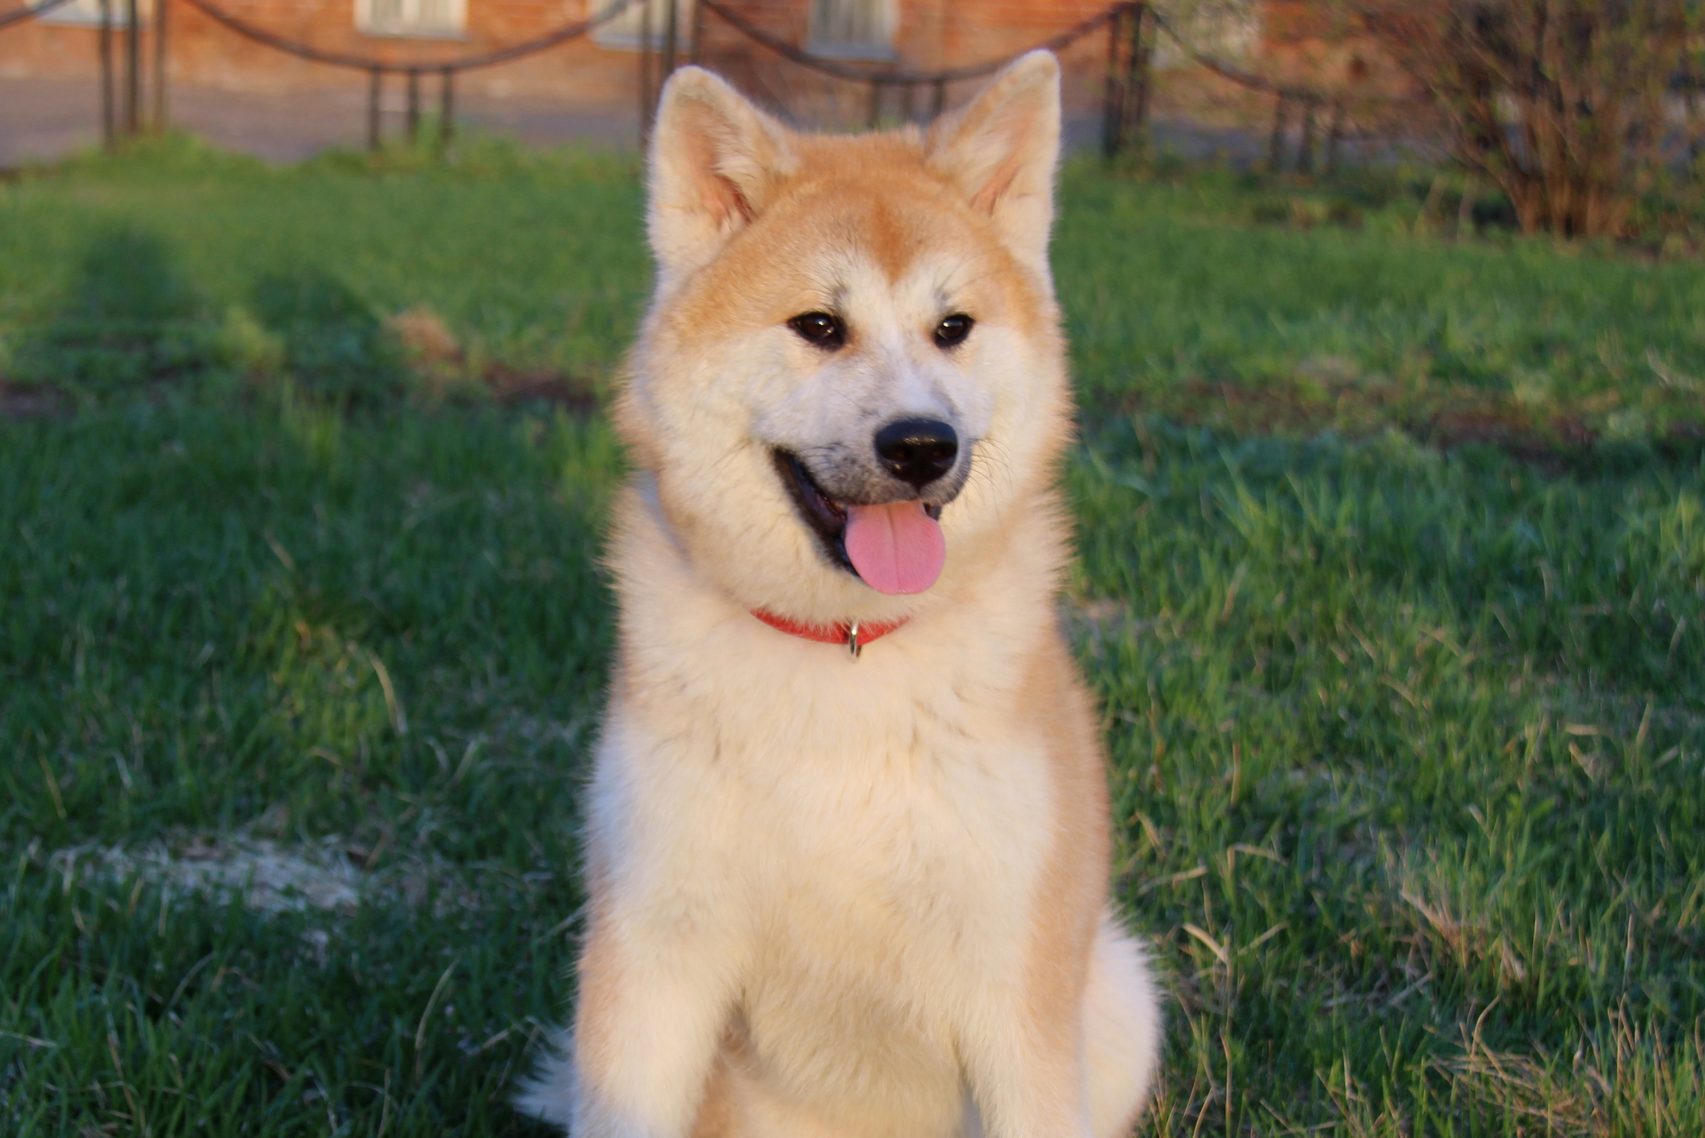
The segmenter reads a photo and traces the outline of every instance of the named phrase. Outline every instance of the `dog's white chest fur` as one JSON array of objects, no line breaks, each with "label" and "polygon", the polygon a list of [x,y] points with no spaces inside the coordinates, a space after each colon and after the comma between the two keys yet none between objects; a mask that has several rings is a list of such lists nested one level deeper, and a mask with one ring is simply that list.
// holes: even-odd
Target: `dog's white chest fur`
[{"label": "dog's white chest fur", "polygon": [[[659,918],[676,922],[679,935],[719,946],[727,970],[743,976],[734,1026],[740,1061],[776,1090],[869,1113],[874,1100],[911,1123],[945,1127],[960,1103],[955,1033],[992,978],[1018,980],[1037,874],[1047,849],[1050,787],[1042,742],[1010,713],[1014,696],[974,665],[888,644],[872,646],[856,664],[834,648],[790,640],[752,621],[725,670],[680,672],[665,686],[674,712],[659,732],[656,708],[631,719],[618,707],[600,763],[593,825],[611,859],[604,868],[617,890],[650,892]],[[715,865],[716,896],[677,894],[670,883],[705,880],[706,865]],[[635,778],[648,787],[642,802],[629,795]],[[673,788],[666,802],[657,800],[660,782]]]}]

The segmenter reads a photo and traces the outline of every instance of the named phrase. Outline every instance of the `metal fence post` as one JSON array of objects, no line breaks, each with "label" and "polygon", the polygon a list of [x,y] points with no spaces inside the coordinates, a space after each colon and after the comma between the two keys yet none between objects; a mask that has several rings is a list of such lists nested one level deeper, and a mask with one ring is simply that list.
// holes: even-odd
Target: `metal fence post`
[{"label": "metal fence post", "polygon": [[418,141],[420,121],[420,73],[417,68],[411,67],[406,70],[407,92],[406,133],[408,141],[411,145]]},{"label": "metal fence post", "polygon": [[1301,134],[1297,162],[1297,168],[1299,173],[1312,173],[1314,169],[1317,126],[1317,111],[1318,101],[1311,97],[1304,100]]},{"label": "metal fence post", "polygon": [[113,146],[116,128],[115,99],[112,50],[112,0],[99,0],[100,18],[98,36],[98,52],[100,71],[102,134],[104,146],[109,150]]},{"label": "metal fence post", "polygon": [[1346,110],[1344,101],[1340,98],[1334,101],[1330,118],[1326,144],[1325,165],[1327,172],[1335,172],[1338,166],[1340,148],[1345,130]]},{"label": "metal fence post", "polygon": [[1131,19],[1132,25],[1129,68],[1131,92],[1127,108],[1129,137],[1140,145],[1146,138],[1150,109],[1154,48],[1158,33],[1152,8],[1146,3],[1137,4]]},{"label": "metal fence post", "polygon": [[381,122],[381,107],[383,70],[377,66],[369,70],[367,121],[368,147],[370,151],[377,152],[380,148],[382,139]]},{"label": "metal fence post", "polygon": [[639,64],[640,142],[643,150],[649,138],[655,114],[652,77],[652,67],[654,51],[652,40],[651,0],[640,0],[640,51]]},{"label": "metal fence post", "polygon": [[1680,77],[1688,143],[1687,157],[1690,164],[1698,159],[1701,146],[1697,123],[1698,109],[1699,80],[1688,67]]},{"label": "metal fence post", "polygon": [[1275,109],[1272,129],[1269,142],[1269,167],[1274,172],[1279,172],[1282,167],[1284,142],[1287,126],[1288,96],[1282,91],[1276,93]]},{"label": "metal fence post", "polygon": [[1103,156],[1111,158],[1122,149],[1125,115],[1124,73],[1120,65],[1120,52],[1123,41],[1123,23],[1128,7],[1123,6],[1108,20],[1108,50],[1103,95]]},{"label": "metal fence post", "polygon": [[142,77],[139,0],[127,0],[126,78],[125,123],[125,133],[134,136],[140,131],[142,91]]},{"label": "metal fence post", "polygon": [[441,149],[448,149],[453,137],[454,129],[454,68],[445,67],[440,74],[439,142]]},{"label": "metal fence post", "polygon": [[169,0],[155,0],[154,57],[154,82],[152,120],[152,130],[157,133],[163,133],[168,127],[168,58],[169,54],[168,25]]},{"label": "metal fence post", "polygon": [[665,38],[664,63],[662,73],[663,78],[667,79],[677,67],[679,0],[666,0],[667,6]]}]

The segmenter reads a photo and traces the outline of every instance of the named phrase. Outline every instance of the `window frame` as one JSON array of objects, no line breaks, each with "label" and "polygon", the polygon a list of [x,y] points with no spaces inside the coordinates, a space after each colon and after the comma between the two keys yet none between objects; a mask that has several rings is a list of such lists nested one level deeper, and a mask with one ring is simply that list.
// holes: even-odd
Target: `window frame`
[{"label": "window frame", "polygon": [[897,60],[899,54],[894,44],[899,22],[898,0],[853,0],[880,8],[878,20],[882,27],[886,42],[857,42],[830,38],[817,26],[819,5],[833,3],[835,0],[809,0],[807,11],[808,26],[805,49],[812,54],[830,58],[887,62]]},{"label": "window frame", "polygon": [[[72,0],[36,17],[40,23],[51,26],[100,28],[101,22],[99,0]],[[129,28],[129,5],[127,0],[110,0],[111,28],[116,30]],[[145,28],[152,23],[154,0],[138,0],[137,5],[140,24]]]},{"label": "window frame", "polygon": [[[592,31],[591,38],[599,48],[620,51],[662,50],[667,44],[668,0],[640,0],[628,10]],[[692,46],[694,0],[673,0],[677,14],[677,52],[688,53]],[[652,10],[650,44],[643,42],[641,30],[644,9],[649,6]],[[587,18],[594,17],[608,6],[611,0],[587,0]]]},{"label": "window frame", "polygon": [[[375,23],[373,15],[373,0],[354,0],[354,24],[357,32],[366,37],[393,39],[460,40],[467,38],[467,0],[445,0],[450,9],[451,20],[443,26],[426,26],[409,23],[391,25]],[[412,7],[418,12],[421,0],[401,0],[405,7]]]}]

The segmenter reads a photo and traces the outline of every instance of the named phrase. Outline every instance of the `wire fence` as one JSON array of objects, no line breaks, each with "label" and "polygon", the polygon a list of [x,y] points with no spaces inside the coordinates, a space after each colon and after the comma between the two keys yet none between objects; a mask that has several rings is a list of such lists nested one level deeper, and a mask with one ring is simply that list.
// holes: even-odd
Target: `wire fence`
[{"label": "wire fence", "polygon": [[534,54],[587,34],[619,16],[639,0],[616,0],[590,18],[563,25],[525,41],[497,49],[417,63],[398,63],[373,56],[328,50],[266,30],[232,13],[210,0],[181,0],[239,36],[266,47],[309,61],[354,70],[392,72],[409,71],[456,72],[494,66]]},{"label": "wire fence", "polygon": [[[1109,38],[1108,79],[1104,147],[1112,154],[1128,143],[1131,123],[1113,107],[1112,98],[1132,84],[1132,58],[1121,54],[1121,45],[1139,32],[1145,3],[1116,3],[1047,38],[1010,53],[973,64],[927,70],[888,65],[868,66],[811,53],[791,44],[756,25],[716,0],[698,0],[697,10],[712,14],[742,37],[784,61],[832,79],[868,86],[868,126],[877,127],[890,103],[897,101],[900,116],[908,120],[917,116],[920,105],[928,105],[928,118],[940,115],[946,108],[948,84],[990,76],[1032,50],[1060,51],[1106,28]],[[927,102],[920,102],[919,94],[928,92]]]},{"label": "wire fence", "polygon": [[[653,28],[652,0],[613,0],[584,19],[565,23],[516,43],[456,55],[404,60],[323,47],[268,29],[213,0],[156,0],[153,14],[152,127],[167,126],[171,11],[180,2],[231,34],[260,47],[312,63],[366,75],[366,134],[370,148],[383,143],[381,110],[387,82],[400,79],[404,85],[407,136],[418,140],[424,125],[425,83],[436,79],[438,142],[448,145],[456,125],[456,77],[463,72],[506,65],[586,36],[639,7],[640,27],[636,71],[642,137],[648,129],[658,89],[687,53],[699,63],[708,17],[777,60],[827,79],[865,87],[865,120],[873,127],[892,114],[906,120],[935,118],[947,109],[950,84],[987,77],[1033,49],[1063,51],[1100,34],[1106,39],[1101,86],[1101,142],[1104,153],[1114,155],[1144,144],[1153,112],[1156,47],[1165,36],[1189,62],[1247,94],[1274,99],[1267,148],[1268,165],[1306,170],[1334,165],[1351,119],[1342,93],[1267,78],[1204,51],[1159,10],[1144,0],[1120,0],[1025,48],[970,64],[924,69],[891,63],[862,63],[807,51],[764,28],[720,0],[694,0],[684,29],[679,3],[667,0],[663,28]],[[138,0],[100,0],[99,39],[102,132],[108,140],[143,129],[144,64]],[[0,15],[0,32],[37,18],[74,0],[42,0]],[[123,33],[122,58],[114,59],[115,33]],[[114,22],[113,4],[125,4],[126,19]]]},{"label": "wire fence", "polygon": [[[96,47],[98,64],[99,112],[103,141],[110,145],[122,126],[127,131],[133,132],[141,128],[141,45],[137,30],[140,20],[137,0],[125,0],[128,32],[125,57],[125,84],[121,91],[117,86],[117,70],[113,54],[114,29],[113,0],[99,0]],[[21,7],[0,15],[0,33],[37,19],[74,2],[74,0],[41,0],[34,4]],[[123,107],[118,106],[118,97],[122,94]]]},{"label": "wire fence", "polygon": [[1047,38],[1010,53],[974,64],[927,70],[884,64],[860,64],[807,52],[759,26],[718,0],[698,0],[697,11],[710,13],[743,38],[788,63],[826,77],[868,87],[866,124],[874,127],[893,109],[904,119],[935,117],[945,110],[949,83],[989,76],[1029,51],[1043,49],[1058,52],[1104,31],[1107,41],[1102,100],[1102,143],[1105,154],[1113,155],[1144,143],[1153,113],[1156,49],[1161,36],[1170,41],[1187,61],[1248,94],[1271,97],[1274,105],[1266,147],[1268,165],[1275,170],[1290,167],[1303,172],[1338,165],[1341,145],[1353,126],[1349,102],[1341,91],[1271,79],[1226,62],[1201,48],[1157,8],[1140,0],[1116,3]]},{"label": "wire fence", "polygon": [[[221,26],[253,43],[314,63],[364,72],[368,77],[367,116],[369,147],[377,148],[381,143],[381,108],[385,79],[400,75],[405,82],[407,135],[414,140],[419,134],[422,118],[422,78],[427,75],[436,75],[439,86],[438,124],[441,143],[449,143],[455,124],[455,79],[459,72],[495,67],[531,56],[587,35],[616,19],[641,0],[614,0],[589,18],[567,23],[520,42],[494,49],[424,62],[399,63],[374,56],[328,50],[266,30],[234,14],[211,0],[180,0]],[[163,12],[170,0],[159,0]]]},{"label": "wire fence", "polygon": [[[455,78],[460,72],[502,66],[585,36],[649,0],[614,0],[586,19],[566,23],[517,43],[451,57],[402,62],[373,55],[331,50],[268,30],[210,0],[179,0],[224,29],[263,48],[317,64],[362,72],[368,77],[367,128],[369,147],[381,146],[381,107],[386,79],[400,76],[405,83],[407,134],[418,139],[423,119],[423,78],[434,75],[439,83],[438,122],[440,142],[449,143],[455,124]],[[97,26],[103,136],[109,145],[121,134],[138,134],[143,128],[143,91],[147,82],[142,57],[142,22],[137,0],[118,0],[128,6],[122,26],[115,25],[111,0],[100,0]],[[156,0],[153,25],[152,127],[163,130],[167,124],[168,50],[172,0]],[[0,31],[38,18],[74,0],[44,0],[0,15]],[[115,30],[124,33],[123,83],[118,84],[112,46]],[[115,88],[124,94],[122,108],[114,108]]]},{"label": "wire fence", "polygon": [[38,3],[18,8],[0,15],[0,31],[17,24],[37,18],[73,1],[71,0],[42,0]]},{"label": "wire fence", "polygon": [[698,0],[702,9],[716,15],[742,35],[788,61],[836,78],[862,82],[877,81],[898,85],[932,86],[936,84],[990,76],[1032,50],[1060,51],[1082,38],[1144,6],[1138,3],[1115,4],[1050,37],[1000,57],[973,64],[929,70],[917,70],[885,65],[883,70],[877,71],[848,62],[807,52],[764,30],[715,0]]}]

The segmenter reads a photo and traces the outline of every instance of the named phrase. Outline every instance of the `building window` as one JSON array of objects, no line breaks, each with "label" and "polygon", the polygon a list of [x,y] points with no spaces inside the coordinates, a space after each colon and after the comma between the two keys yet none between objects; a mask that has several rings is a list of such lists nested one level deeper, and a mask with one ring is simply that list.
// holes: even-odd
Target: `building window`
[{"label": "building window", "polygon": [[1155,66],[1168,69],[1194,66],[1194,60],[1182,45],[1186,42],[1205,54],[1219,58],[1248,59],[1255,53],[1263,38],[1263,5],[1255,0],[1215,0],[1208,2],[1174,5],[1163,12],[1180,35],[1163,35],[1157,40],[1154,61]]},{"label": "building window", "polygon": [[895,0],[811,0],[808,50],[818,54],[850,58],[888,59],[894,57]]},{"label": "building window", "polygon": [[466,21],[465,0],[356,0],[356,24],[359,30],[370,35],[428,38],[453,38],[463,35]]},{"label": "building window", "polygon": [[[638,50],[642,45],[642,30],[649,26],[651,48],[661,49],[666,42],[671,0],[637,0],[613,18],[599,25],[593,32],[593,39],[604,47]],[[685,53],[691,46],[694,0],[674,0],[677,50]],[[591,18],[607,10],[615,0],[587,0],[587,15]]]},{"label": "building window", "polygon": [[[41,22],[49,24],[84,25],[98,26],[101,22],[101,9],[100,0],[72,0],[38,17]],[[129,0],[109,0],[109,7],[111,26],[115,28],[128,27]],[[151,20],[154,0],[138,0],[137,6],[141,23],[147,25]]]}]

